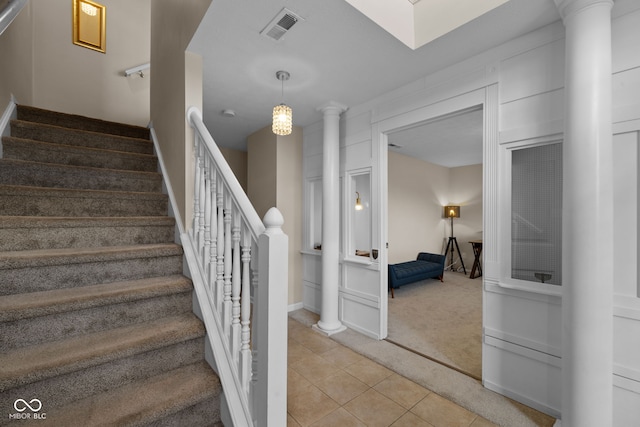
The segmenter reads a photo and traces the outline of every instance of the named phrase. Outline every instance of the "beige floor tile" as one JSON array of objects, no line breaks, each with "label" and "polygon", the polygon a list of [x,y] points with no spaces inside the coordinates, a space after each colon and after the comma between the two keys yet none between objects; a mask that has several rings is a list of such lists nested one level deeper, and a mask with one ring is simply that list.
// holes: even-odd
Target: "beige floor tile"
[{"label": "beige floor tile", "polygon": [[408,409],[412,408],[416,404],[429,394],[430,391],[419,385],[397,374],[393,374],[383,380],[374,387],[377,391]]},{"label": "beige floor tile", "polygon": [[287,427],[300,427],[300,424],[289,414],[287,414]]},{"label": "beige floor tile", "polygon": [[339,405],[331,399],[315,386],[311,386],[299,393],[288,396],[288,413],[299,423],[301,427],[306,427],[319,420],[337,409]]},{"label": "beige floor tile", "polygon": [[411,409],[412,412],[424,420],[436,427],[469,427],[476,417],[476,415],[454,403],[434,393],[431,393]]},{"label": "beige floor tile", "polygon": [[349,402],[342,407],[354,415],[360,420],[370,427],[387,427],[397,420],[407,411],[402,407],[373,389],[369,390]]},{"label": "beige floor tile", "polygon": [[313,423],[311,427],[368,427],[343,408],[338,408],[337,410],[324,417],[317,422]]},{"label": "beige floor tile", "polygon": [[317,383],[316,386],[334,400],[341,405],[345,404],[369,389],[369,386],[363,383],[354,377],[343,371],[341,371],[336,374],[328,377]]},{"label": "beige floor tile", "polygon": [[309,328],[298,331],[293,331],[290,336],[293,339],[302,345],[315,353],[323,353],[335,347],[339,346],[339,344],[331,339]]},{"label": "beige floor tile", "polygon": [[347,366],[344,370],[368,385],[372,387],[381,381],[393,374],[393,372],[379,364],[368,359],[364,359],[359,362]]},{"label": "beige floor tile", "polygon": [[312,351],[295,341],[290,339],[288,343],[288,365],[291,365],[303,359],[304,358],[314,354]]},{"label": "beige floor tile", "polygon": [[341,370],[318,355],[313,354],[289,366],[310,381],[315,384],[325,378],[337,373]]},{"label": "beige floor tile", "polygon": [[473,422],[470,427],[498,427],[498,425],[493,423],[486,419],[479,416],[473,421]]},{"label": "beige floor tile", "polygon": [[356,363],[364,359],[364,357],[348,348],[342,346],[338,346],[320,354],[319,355],[324,358],[330,362],[335,364],[337,367],[344,368],[354,363]]},{"label": "beige floor tile", "polygon": [[298,394],[302,392],[307,388],[312,386],[311,382],[310,382],[300,374],[293,369],[289,368],[287,374],[287,395],[290,396],[293,394]]},{"label": "beige floor tile", "polygon": [[393,423],[391,427],[433,427],[431,424],[423,420],[411,412],[407,412],[399,419]]}]

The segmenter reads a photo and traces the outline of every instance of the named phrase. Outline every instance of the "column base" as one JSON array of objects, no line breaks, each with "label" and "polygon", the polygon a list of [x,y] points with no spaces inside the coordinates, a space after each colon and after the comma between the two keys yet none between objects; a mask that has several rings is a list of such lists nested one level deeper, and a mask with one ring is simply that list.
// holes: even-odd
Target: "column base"
[{"label": "column base", "polygon": [[325,329],[320,325],[321,321],[317,322],[319,323],[312,325],[312,329],[324,335],[329,336],[336,334],[343,331],[347,329],[346,326],[342,325],[339,321],[336,325],[325,325],[325,327],[329,327],[333,326],[333,328],[329,329]]}]

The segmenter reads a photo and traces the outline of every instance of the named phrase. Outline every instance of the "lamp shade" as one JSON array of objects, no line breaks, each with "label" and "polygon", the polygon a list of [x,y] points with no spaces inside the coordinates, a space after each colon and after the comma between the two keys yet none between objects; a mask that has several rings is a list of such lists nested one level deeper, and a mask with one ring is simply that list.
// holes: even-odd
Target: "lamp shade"
[{"label": "lamp shade", "polygon": [[444,206],[443,214],[445,218],[459,218],[460,216],[460,206],[454,206],[450,205],[448,206]]},{"label": "lamp shade", "polygon": [[273,109],[273,115],[272,130],[274,134],[283,136],[290,135],[292,131],[292,109],[288,106],[284,104],[278,104]]}]

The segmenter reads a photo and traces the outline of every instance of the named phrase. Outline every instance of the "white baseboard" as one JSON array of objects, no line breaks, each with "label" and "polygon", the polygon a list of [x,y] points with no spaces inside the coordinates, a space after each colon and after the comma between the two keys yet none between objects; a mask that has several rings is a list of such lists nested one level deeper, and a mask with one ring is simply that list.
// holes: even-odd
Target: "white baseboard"
[{"label": "white baseboard", "polygon": [[[4,112],[0,118],[0,136],[10,136],[11,132],[10,121],[13,119],[17,118],[17,104],[14,97],[12,96],[11,100],[6,107]],[[2,149],[2,143],[0,138],[0,158],[4,157],[3,156]]]},{"label": "white baseboard", "polygon": [[288,312],[290,312],[298,310],[304,308],[303,302],[298,302],[300,303],[296,303],[288,305]]}]

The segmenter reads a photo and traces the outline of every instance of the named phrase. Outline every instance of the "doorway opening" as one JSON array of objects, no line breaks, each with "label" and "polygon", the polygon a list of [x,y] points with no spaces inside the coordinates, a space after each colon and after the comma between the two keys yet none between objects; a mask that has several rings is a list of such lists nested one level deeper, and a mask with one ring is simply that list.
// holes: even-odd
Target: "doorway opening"
[{"label": "doorway opening", "polygon": [[[479,380],[482,376],[482,299],[481,252],[483,232],[483,164],[484,112],[481,104],[388,129],[385,134],[388,147],[387,166],[387,202],[388,264],[394,264],[415,260],[420,252],[445,255],[443,280],[426,279],[406,284],[394,290],[394,298],[388,297],[387,316],[388,328],[387,341]],[[459,206],[459,214],[454,218],[445,218],[443,206]],[[455,237],[458,244],[456,251],[446,250],[451,237]]]}]

